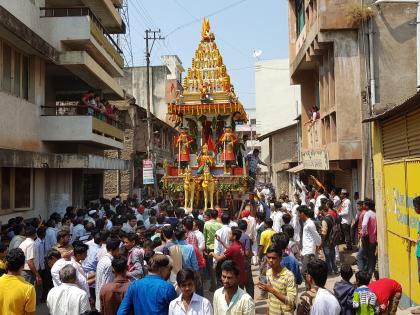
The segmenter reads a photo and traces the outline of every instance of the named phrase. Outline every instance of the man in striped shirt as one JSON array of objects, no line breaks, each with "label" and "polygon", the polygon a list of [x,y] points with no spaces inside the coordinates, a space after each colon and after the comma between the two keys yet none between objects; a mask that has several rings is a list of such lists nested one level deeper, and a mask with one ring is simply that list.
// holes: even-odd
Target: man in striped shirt
[{"label": "man in striped shirt", "polygon": [[261,279],[260,283],[258,283],[258,288],[263,291],[268,292],[269,304],[269,315],[290,315],[294,314],[296,296],[297,292],[296,293],[295,279],[293,273],[281,265],[282,254],[281,250],[274,245],[271,245],[267,250],[266,254],[268,265],[271,269],[267,270],[267,279]]},{"label": "man in striped shirt", "polygon": [[100,295],[100,290],[105,284],[110,283],[114,280],[114,276],[112,272],[112,261],[114,257],[118,257],[119,255],[120,239],[115,239],[109,238],[106,243],[107,254],[99,260],[97,266],[95,284],[95,293],[96,297],[95,306],[97,310],[101,310]]}]

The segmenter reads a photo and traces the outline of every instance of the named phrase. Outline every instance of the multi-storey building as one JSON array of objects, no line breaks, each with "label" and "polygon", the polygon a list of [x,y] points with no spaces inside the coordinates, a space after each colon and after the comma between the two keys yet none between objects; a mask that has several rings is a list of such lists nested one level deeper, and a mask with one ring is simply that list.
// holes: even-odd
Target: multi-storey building
[{"label": "multi-storey building", "polygon": [[[415,252],[415,227],[419,221],[414,212],[412,200],[419,193],[413,175],[418,173],[418,120],[418,96],[411,97],[416,93],[416,58],[419,65],[419,57],[416,53],[416,26],[420,18],[416,17],[417,5],[414,1],[365,0],[361,1],[311,0],[289,0],[289,47],[291,82],[301,84],[302,108],[302,171],[318,176],[326,185],[345,188],[351,192],[360,192],[361,198],[374,196],[376,203],[379,271],[380,277],[391,277],[402,283],[403,293],[400,305],[404,307],[419,303],[419,285]],[[312,115],[310,111],[315,108],[314,122],[308,123]]]},{"label": "multi-storey building", "polygon": [[107,149],[122,149],[124,132],[118,121],[97,111],[77,106],[83,94],[90,89],[106,100],[123,99],[125,93],[115,78],[123,75],[124,58],[110,33],[125,33],[125,27],[118,10],[122,0],[74,0],[70,1],[52,0],[16,0],[12,1],[2,0],[0,4],[0,109],[0,220],[4,222],[9,218],[18,215],[26,217],[40,216],[45,217],[53,211],[64,212],[66,205],[82,206],[88,201],[102,196],[103,169],[126,169],[127,163],[123,160],[106,158],[103,151]]},{"label": "multi-storey building", "polygon": [[[303,0],[290,0],[289,5],[289,50],[291,83],[301,85],[301,115],[302,141],[301,146],[302,152],[303,174],[314,175],[328,186],[341,187],[353,192],[361,190],[363,171],[362,156],[361,93],[360,79],[361,75],[358,36],[357,28],[347,20],[346,9],[351,5],[357,5],[357,1]],[[313,115],[315,119],[311,122]]]}]

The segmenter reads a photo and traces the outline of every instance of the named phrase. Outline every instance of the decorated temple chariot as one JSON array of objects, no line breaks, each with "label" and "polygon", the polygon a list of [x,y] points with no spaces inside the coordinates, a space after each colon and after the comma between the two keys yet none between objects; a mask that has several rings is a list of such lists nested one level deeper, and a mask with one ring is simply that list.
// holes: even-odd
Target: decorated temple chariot
[{"label": "decorated temple chariot", "polygon": [[235,131],[237,124],[246,123],[248,119],[245,111],[235,92],[222,57],[216,44],[214,35],[210,30],[210,24],[208,20],[204,19],[201,33],[202,37],[183,82],[183,91],[177,91],[175,100],[168,104],[168,114],[178,130],[179,134],[175,141],[176,152],[175,163],[165,165],[165,175],[162,180],[163,189],[169,198],[182,200],[184,207],[188,210],[213,208],[216,204],[226,208],[236,199],[241,199],[248,190],[250,178],[246,173],[245,161],[238,159],[238,151],[243,144],[240,136]]}]

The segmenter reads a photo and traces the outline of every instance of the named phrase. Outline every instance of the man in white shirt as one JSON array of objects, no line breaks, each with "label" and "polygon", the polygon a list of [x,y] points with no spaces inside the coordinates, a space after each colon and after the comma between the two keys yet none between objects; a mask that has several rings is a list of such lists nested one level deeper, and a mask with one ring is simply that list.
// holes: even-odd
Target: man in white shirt
[{"label": "man in white shirt", "polygon": [[273,230],[277,233],[282,232],[281,227],[283,224],[283,218],[284,211],[281,211],[285,209],[286,208],[282,208],[282,204],[279,202],[275,202],[273,211],[270,216],[273,221]]},{"label": "man in white shirt", "polygon": [[341,219],[341,229],[344,236],[347,250],[352,250],[352,244],[350,235],[352,215],[352,207],[350,199],[348,198],[349,194],[344,188],[341,192],[341,202],[337,210],[338,214]]},{"label": "man in white shirt", "polygon": [[[319,234],[313,221],[309,217],[309,210],[307,206],[301,206],[296,210],[298,211],[300,220],[303,222],[302,245],[302,275],[305,277],[307,270],[307,266],[311,256],[316,255],[317,249],[321,244],[322,240]],[[306,282],[307,288],[309,288],[309,284]]]},{"label": "man in white shirt", "polygon": [[293,207],[293,202],[291,202],[288,195],[284,195],[283,197],[284,202],[282,203],[282,207],[286,209],[288,212],[292,212],[291,211]]},{"label": "man in white shirt", "polygon": [[135,233],[136,231],[137,224],[137,220],[135,216],[131,214],[127,216],[127,222],[123,224],[122,229],[125,233]]},{"label": "man in white shirt", "polygon": [[37,259],[38,255],[37,249],[35,245],[35,239],[37,238],[36,229],[32,226],[26,226],[25,231],[26,239],[18,246],[24,252],[25,258],[25,263],[23,272],[23,276],[26,281],[34,285],[42,285],[42,279],[36,267],[35,263]]},{"label": "man in white shirt", "polygon": [[[226,249],[222,244],[222,242],[218,241],[217,238],[220,237],[220,238],[223,242],[225,244],[229,246],[231,242],[230,243],[229,236],[231,231],[230,222],[230,215],[227,213],[223,213],[221,217],[221,220],[223,225],[220,229],[216,231],[215,235],[214,244],[214,253],[218,256],[223,256],[224,252],[226,251]],[[216,266],[216,278],[218,286],[220,286],[220,282],[221,272],[220,268],[222,263],[217,261],[214,258],[213,261]]]},{"label": "man in white shirt", "polygon": [[318,191],[319,194],[317,198],[316,197],[314,212],[315,218],[317,218],[319,214],[319,208],[321,205],[321,200],[323,199],[327,199],[325,195],[324,194],[324,189],[320,188]]},{"label": "man in white shirt", "polygon": [[[255,305],[253,300],[250,295],[240,288],[239,287],[239,274],[240,272],[238,267],[232,260],[225,260],[221,266],[222,272],[221,280],[224,286],[215,291],[213,301],[214,315],[232,315],[236,314],[247,315],[255,315]],[[230,300],[229,304],[225,301]]]},{"label": "man in white shirt", "polygon": [[[61,285],[61,281],[59,275],[60,270],[64,267],[68,265],[72,265],[76,270],[76,283],[79,288],[83,290],[88,294],[89,294],[89,290],[87,280],[77,269],[77,265],[75,266],[73,261],[69,258],[61,258],[59,259],[58,259],[54,262],[52,262],[51,270],[51,274],[52,280],[54,287],[60,286]],[[52,260],[56,258],[56,250],[52,249],[47,256],[47,260],[50,256],[51,260]],[[54,254],[50,253],[54,251]],[[51,265],[50,263],[49,261],[49,265]]]},{"label": "man in white shirt", "polygon": [[205,249],[205,240],[204,235],[200,230],[199,224],[200,226],[201,224],[201,229],[203,228],[204,224],[204,222],[198,219],[196,219],[194,220],[193,231],[198,241],[198,249],[199,249],[201,253],[203,253]]},{"label": "man in white shirt", "polygon": [[76,269],[71,265],[65,265],[59,272],[60,280],[62,284],[50,290],[47,299],[47,305],[51,315],[77,315],[82,314],[90,310],[89,298],[87,293],[76,286]]},{"label": "man in white shirt", "polygon": [[190,269],[181,269],[177,275],[177,281],[178,287],[181,291],[181,295],[169,304],[169,311],[168,315],[213,315],[213,310],[210,301],[203,297],[195,293],[195,277],[194,272]]},{"label": "man in white shirt", "polygon": [[334,209],[337,210],[341,202],[341,198],[340,197],[337,193],[337,188],[336,190],[335,188],[331,190],[330,195],[330,199],[334,204]]},{"label": "man in white shirt", "polygon": [[[228,245],[230,244],[229,237],[231,229],[230,224],[230,215],[227,213],[223,213],[221,219],[223,225],[220,229],[216,231],[216,235],[220,237],[220,238],[223,242],[224,243]],[[215,237],[214,246],[214,253],[218,255],[219,256],[223,255],[226,249],[225,248]]]},{"label": "man in white shirt", "polygon": [[331,292],[324,288],[327,280],[328,274],[328,268],[327,264],[323,261],[319,259],[316,259],[310,262],[309,262],[307,267],[308,271],[307,279],[312,287],[318,287],[318,288],[311,310],[311,315],[339,315],[341,311],[340,304],[336,298]]},{"label": "man in white shirt", "polygon": [[268,186],[269,185],[265,185],[263,189],[262,189],[260,193],[264,196],[266,202],[269,203],[270,203],[272,196],[271,197],[271,192]]}]

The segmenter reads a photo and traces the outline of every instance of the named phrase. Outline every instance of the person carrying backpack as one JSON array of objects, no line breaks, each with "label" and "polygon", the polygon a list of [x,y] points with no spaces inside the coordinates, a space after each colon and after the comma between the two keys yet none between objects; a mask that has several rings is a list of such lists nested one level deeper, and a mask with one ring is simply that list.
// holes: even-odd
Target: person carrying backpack
[{"label": "person carrying backpack", "polygon": [[335,246],[339,244],[341,240],[341,234],[340,225],[338,221],[338,218],[333,216],[333,214],[328,211],[328,206],[321,206],[319,210],[320,210],[321,220],[321,227],[322,247],[324,252],[325,258],[328,268],[328,274],[338,274],[338,269],[336,263]]}]

